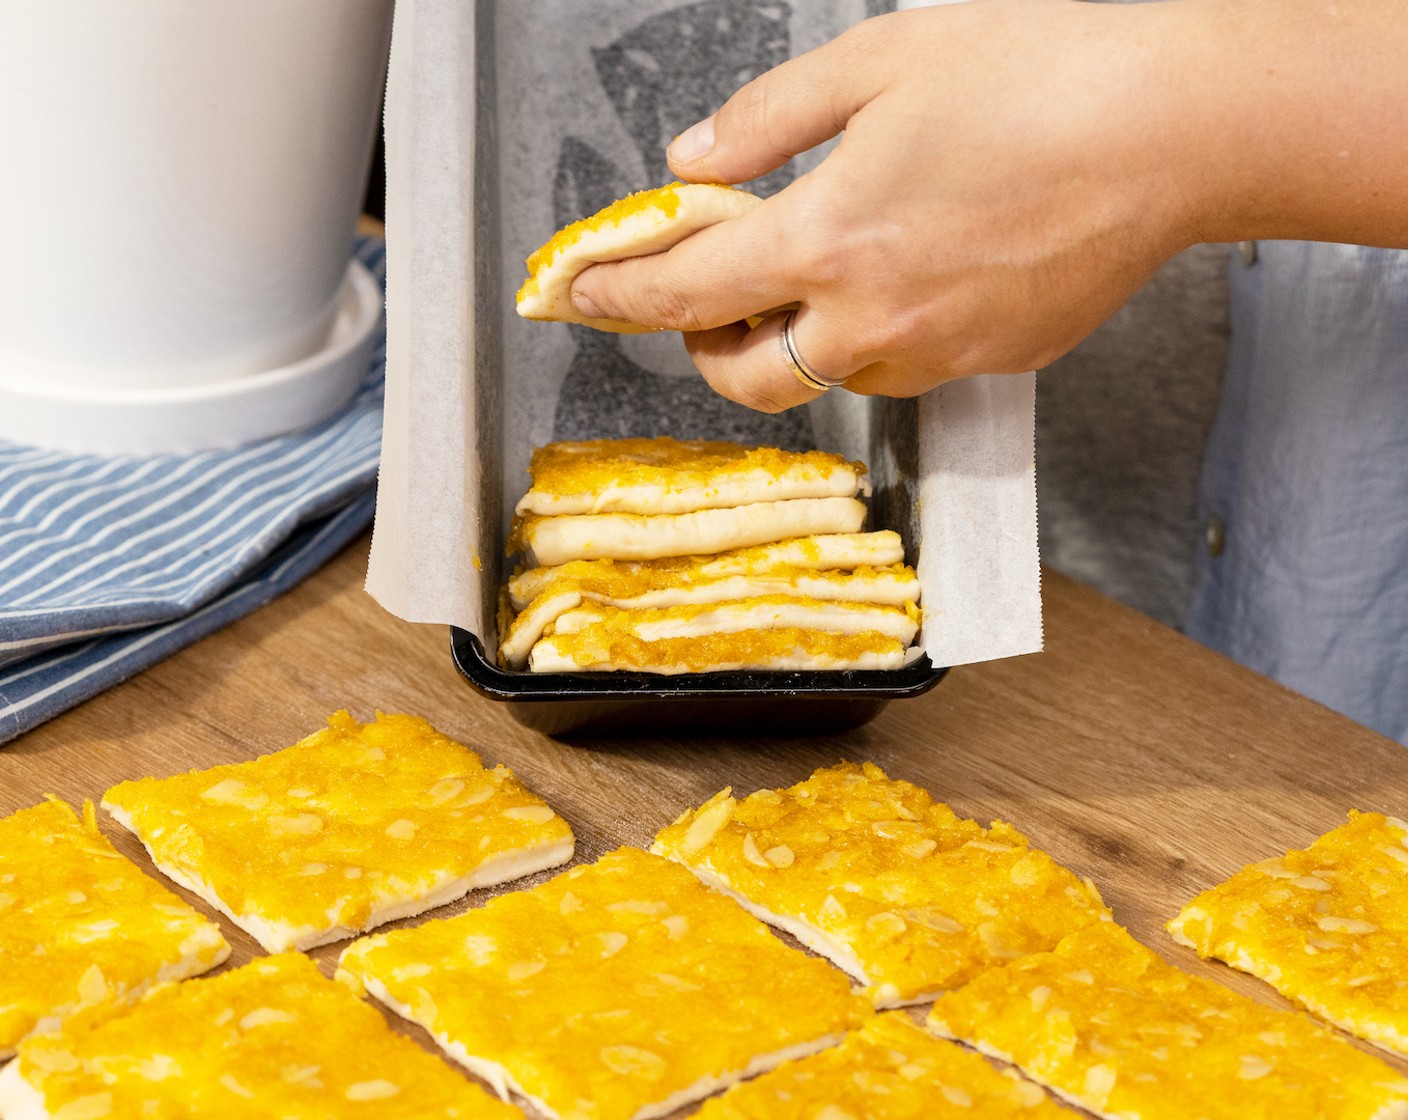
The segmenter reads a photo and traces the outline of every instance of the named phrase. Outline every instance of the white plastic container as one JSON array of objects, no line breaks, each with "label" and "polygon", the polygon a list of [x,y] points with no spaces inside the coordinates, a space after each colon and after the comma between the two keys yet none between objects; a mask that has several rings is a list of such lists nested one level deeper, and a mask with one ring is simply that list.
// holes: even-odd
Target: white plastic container
[{"label": "white plastic container", "polygon": [[295,429],[334,412],[354,392],[380,311],[375,285],[348,261],[375,129],[389,43],[392,0],[0,0],[0,148],[6,165],[0,179],[0,438],[87,451],[148,452],[220,446]]}]

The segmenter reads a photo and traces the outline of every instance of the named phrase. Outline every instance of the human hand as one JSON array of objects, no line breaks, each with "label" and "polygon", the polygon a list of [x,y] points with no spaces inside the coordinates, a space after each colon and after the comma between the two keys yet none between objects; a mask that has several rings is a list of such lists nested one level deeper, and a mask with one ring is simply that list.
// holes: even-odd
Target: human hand
[{"label": "human hand", "polygon": [[745,216],[699,232],[664,254],[590,268],[574,284],[574,301],[585,314],[680,330],[701,373],[722,395],[763,411],[778,411],[818,396],[792,375],[782,358],[777,314],[752,331],[741,320],[796,302],[796,349],[818,373],[864,394],[915,395],[956,376],[1041,368],[1068,350],[1106,318],[1168,257],[1192,242],[1190,178],[1173,173],[1195,137],[1179,132],[1175,80],[1150,64],[1168,5],[1106,6],[1059,0],[977,0],[874,19],[747,84],[713,116],[677,139],[668,153],[675,173],[689,181],[739,183],[757,177],[844,130],[840,144],[818,167]]}]

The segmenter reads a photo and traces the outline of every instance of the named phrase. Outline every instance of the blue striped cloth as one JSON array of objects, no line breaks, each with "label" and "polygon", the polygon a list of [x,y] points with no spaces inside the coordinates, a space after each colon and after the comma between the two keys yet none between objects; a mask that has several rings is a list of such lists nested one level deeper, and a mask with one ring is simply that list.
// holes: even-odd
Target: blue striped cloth
[{"label": "blue striped cloth", "polygon": [[[383,334],[358,394],[340,414],[310,430],[225,451],[143,457],[106,458],[43,450],[0,441],[0,744],[134,674],[291,588],[360,534],[371,521],[381,430],[385,351]],[[364,237],[355,254],[384,284],[384,243]]]}]

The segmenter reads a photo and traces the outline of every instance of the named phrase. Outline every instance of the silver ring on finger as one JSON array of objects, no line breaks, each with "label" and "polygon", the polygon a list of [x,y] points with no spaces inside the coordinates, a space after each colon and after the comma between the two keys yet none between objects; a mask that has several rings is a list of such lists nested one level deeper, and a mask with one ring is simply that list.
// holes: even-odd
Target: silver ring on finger
[{"label": "silver ring on finger", "polygon": [[836,379],[828,378],[821,375],[804,360],[797,349],[793,329],[797,308],[786,312],[780,335],[784,359],[789,369],[801,383],[812,389],[822,392],[844,384],[848,377]]}]

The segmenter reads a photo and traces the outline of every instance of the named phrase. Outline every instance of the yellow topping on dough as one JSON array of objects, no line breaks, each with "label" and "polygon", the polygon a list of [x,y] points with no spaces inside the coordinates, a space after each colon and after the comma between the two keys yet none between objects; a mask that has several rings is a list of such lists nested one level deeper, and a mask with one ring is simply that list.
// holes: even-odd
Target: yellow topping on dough
[{"label": "yellow topping on dough", "polygon": [[107,792],[103,805],[127,820],[165,873],[208,890],[237,922],[248,922],[266,948],[308,947],[338,928],[359,932],[422,899],[436,906],[470,889],[568,861],[573,837],[567,824],[505,767],[485,768],[476,754],[414,716],[378,714],[374,723],[360,724],[345,712],[337,712],[327,728],[286,749],[255,760],[172,777],[122,783]]},{"label": "yellow topping on dough", "polygon": [[858,571],[894,572],[901,568],[905,550],[897,532],[885,528],[868,533],[830,534],[788,540],[706,556],[669,556],[651,561],[615,561],[611,559],[572,561],[549,568],[526,568],[514,573],[509,585],[515,608],[520,610],[559,579],[580,580],[584,587],[613,595],[631,595],[683,583],[737,576],[785,576],[792,572],[822,573],[825,569],[854,569]]},{"label": "yellow topping on dough", "polygon": [[1379,814],[1351,811],[1348,823],[1317,839],[1309,848],[1252,865],[1192,901],[1167,926],[1176,939],[1195,948],[1201,957],[1216,957],[1273,985],[1278,991],[1336,1025],[1386,1049],[1408,1055],[1408,823]]},{"label": "yellow topping on dough", "polygon": [[1174,969],[1111,922],[1071,933],[1053,952],[1031,956],[980,975],[966,987],[936,1002],[929,1026],[1017,1064],[1024,1072],[1099,1115],[1155,1120],[1279,1120],[1291,1116],[1357,1120],[1408,1115],[1408,1082],[1387,1066],[1299,1014],[1267,1008],[1214,983]]},{"label": "yellow topping on dough", "polygon": [[0,1058],[10,1053],[18,1041],[40,1025],[49,1026],[82,1007],[132,997],[158,979],[179,979],[205,971],[225,960],[230,950],[218,928],[119,854],[97,828],[92,803],[85,803],[82,822],[66,803],[55,799],[0,819]]},{"label": "yellow topping on dough", "polygon": [[810,1048],[822,1040],[833,1041],[867,1014],[865,1003],[851,994],[846,977],[823,962],[786,946],[727,898],[704,887],[681,867],[625,847],[529,890],[503,895],[461,916],[359,940],[344,951],[340,964],[377,996],[430,1031],[451,1053],[480,1071],[489,1065],[511,1086],[566,1120],[623,1120],[656,1103],[678,1105],[706,1094],[717,1081],[766,1065],[765,1056]]},{"label": "yellow topping on dough", "polygon": [[835,1048],[786,1064],[706,1102],[697,1114],[698,1120],[914,1120],[919,1117],[951,1118],[971,1117],[975,1120],[1069,1120],[1074,1115],[1051,1102],[1040,1087],[1009,1072],[997,1072],[987,1061],[953,1043],[933,1038],[911,1023],[903,1013],[893,1012],[874,1017]]},{"label": "yellow topping on dough", "polygon": [[871,996],[882,1006],[915,1001],[964,983],[988,966],[1052,948],[1066,933],[1109,917],[1095,888],[1029,845],[1027,838],[1003,821],[986,828],[961,818],[918,786],[890,779],[877,766],[842,763],[786,790],[763,790],[737,802],[727,789],[660,832],[652,850],[688,865],[705,881],[737,894],[759,915],[784,927],[870,985]]},{"label": "yellow topping on dough", "polygon": [[[695,491],[704,504],[722,483],[757,476],[765,482],[788,477],[801,481],[822,479],[841,473],[858,481],[865,474],[865,466],[829,452],[816,451],[796,452],[767,447],[748,447],[730,442],[680,441],[667,437],[553,443],[534,450],[529,470],[533,482],[524,502],[540,496],[599,495],[606,491],[645,486],[668,492]],[[750,500],[771,500],[765,492]]]},{"label": "yellow topping on dough", "polygon": [[25,1081],[42,1095],[47,1115],[54,1118],[296,1117],[383,1120],[421,1120],[432,1117],[508,1120],[523,1114],[493,1098],[413,1042],[392,1032],[376,1009],[322,975],[308,958],[292,954],[266,958],[214,978],[154,989],[137,1007],[118,1015],[87,1012],[72,1019],[60,1034],[33,1037],[21,1046],[18,1066]]},{"label": "yellow topping on dough", "polygon": [[646,641],[606,624],[596,624],[575,633],[550,637],[542,642],[556,655],[572,660],[578,669],[632,670],[667,674],[742,669],[803,668],[867,668],[867,658],[884,658],[886,667],[898,666],[906,645],[875,631],[846,634],[795,628],[744,631]]},{"label": "yellow topping on dough", "polygon": [[[581,560],[515,577],[514,587],[536,589],[535,598],[572,590],[589,599],[621,605],[621,601],[650,596],[652,592],[700,592],[738,580],[748,580],[761,589],[758,593],[796,595],[838,601],[879,601],[877,589],[889,603],[893,591],[917,602],[919,589],[913,569],[904,564],[830,571],[782,565],[756,574],[707,575],[701,563],[672,563],[666,560],[642,562],[602,560]],[[553,573],[537,579],[536,572]],[[657,606],[647,599],[641,606]],[[531,598],[520,609],[531,606]],[[699,601],[716,601],[702,596]]]},{"label": "yellow topping on dough", "polygon": [[576,608],[559,616],[553,627],[554,634],[579,633],[591,630],[601,636],[630,634],[650,642],[673,637],[690,637],[703,632],[724,634],[766,627],[810,629],[820,633],[862,633],[873,629],[908,642],[922,619],[917,604],[907,603],[902,607],[860,602],[818,600],[805,596],[762,594],[739,600],[649,608],[625,609],[596,604]]},{"label": "yellow topping on dough", "polygon": [[529,276],[518,296],[521,301],[524,293],[536,287],[535,279],[540,271],[549,265],[557,254],[576,242],[587,232],[619,223],[631,215],[654,209],[666,218],[673,218],[679,206],[678,188],[685,184],[676,182],[660,187],[636,192],[614,202],[595,214],[572,223],[555,233],[549,240],[525,260]]}]

